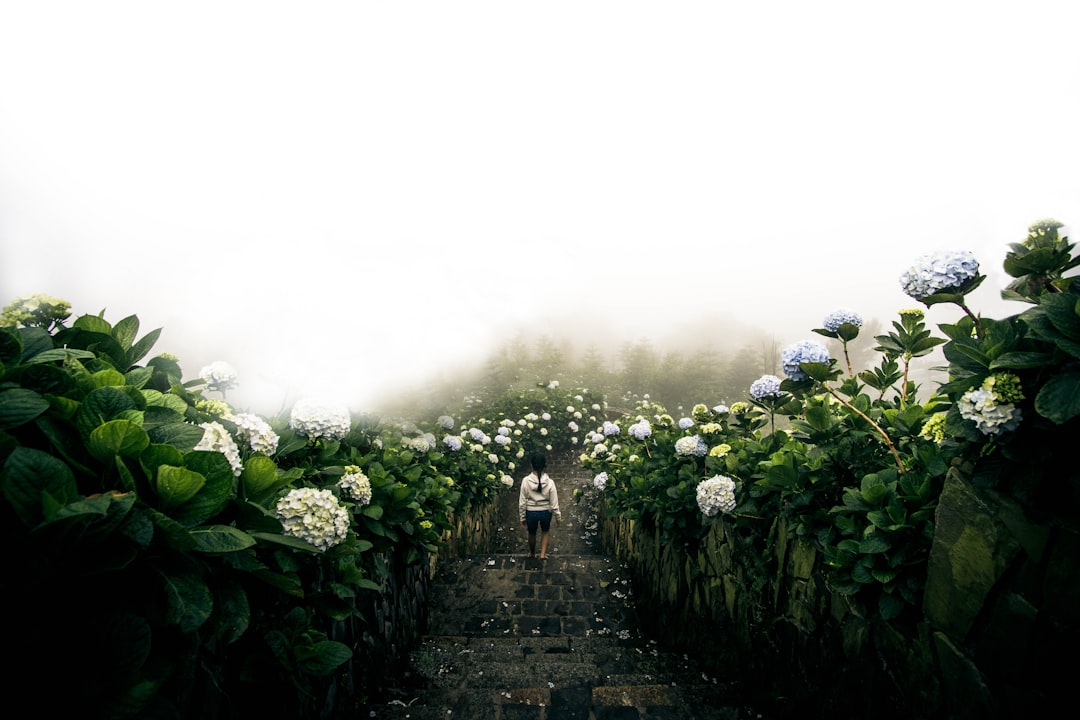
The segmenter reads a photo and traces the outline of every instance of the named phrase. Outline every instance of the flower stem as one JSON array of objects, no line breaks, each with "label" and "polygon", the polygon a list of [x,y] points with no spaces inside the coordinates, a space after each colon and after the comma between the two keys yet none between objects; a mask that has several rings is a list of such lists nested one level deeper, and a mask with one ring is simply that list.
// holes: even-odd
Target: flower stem
[{"label": "flower stem", "polygon": [[985,335],[985,331],[981,321],[967,306],[962,300],[956,303],[974,322],[976,330],[976,337],[982,339]]},{"label": "flower stem", "polygon": [[881,427],[873,420],[841,396],[827,384],[821,383],[822,387],[846,407],[851,410],[868,423],[881,437],[891,453],[901,475],[906,471],[902,460],[895,446],[889,437]]},{"label": "flower stem", "polygon": [[842,343],[845,361],[848,369],[849,376],[854,378],[854,373],[852,367],[849,356],[847,341],[842,339]]}]

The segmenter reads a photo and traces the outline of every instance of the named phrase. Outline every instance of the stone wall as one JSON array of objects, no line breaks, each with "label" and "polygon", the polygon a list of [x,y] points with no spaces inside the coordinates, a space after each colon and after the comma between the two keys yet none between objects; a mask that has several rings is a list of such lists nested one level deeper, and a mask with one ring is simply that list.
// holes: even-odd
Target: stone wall
[{"label": "stone wall", "polygon": [[353,704],[352,698],[366,699],[378,696],[382,688],[399,684],[401,679],[392,676],[404,669],[408,651],[417,646],[426,629],[428,593],[439,561],[488,551],[494,538],[498,516],[498,499],[494,498],[451,518],[451,527],[442,537],[437,554],[430,554],[426,562],[407,564],[401,555],[393,552],[383,554],[378,560],[387,570],[379,591],[366,594],[359,609],[363,620],[336,623],[334,638],[353,645],[354,656],[349,668],[338,678],[335,691],[342,699],[329,702],[337,708],[331,716],[349,717],[349,710],[343,706]]},{"label": "stone wall", "polygon": [[715,673],[747,678],[747,694],[764,704],[784,697],[782,705],[804,718],[843,715],[884,718],[999,718],[1050,715],[1055,704],[1062,701],[1076,663],[1070,659],[1078,641],[1075,609],[1080,598],[1080,576],[1075,572],[1080,545],[1077,528],[1060,523],[1031,521],[1012,500],[972,486],[955,468],[948,475],[938,508],[920,621],[903,625],[883,620],[873,611],[830,589],[822,557],[810,546],[789,536],[782,522],[762,530],[767,543],[748,547],[724,521],[716,522],[697,548],[661,544],[657,531],[623,518],[602,517],[601,536],[604,549],[630,565],[641,615],[658,640],[701,657]]}]

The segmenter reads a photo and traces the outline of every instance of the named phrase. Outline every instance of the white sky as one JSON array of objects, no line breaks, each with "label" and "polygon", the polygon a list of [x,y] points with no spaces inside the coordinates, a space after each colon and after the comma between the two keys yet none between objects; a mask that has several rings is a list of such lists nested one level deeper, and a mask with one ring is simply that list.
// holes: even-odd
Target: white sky
[{"label": "white sky", "polygon": [[[1004,253],[1037,220],[1051,216],[1074,228],[1080,220],[1080,2],[1006,2],[514,2],[0,2],[0,302],[38,291],[70,300],[76,314],[104,312],[110,322],[137,313],[144,329],[165,328],[155,351],[174,352],[190,379],[214,359],[236,365],[243,388],[229,400],[267,414],[300,396],[330,394],[362,411],[396,388],[415,387],[449,364],[483,356],[522,325],[554,334],[566,317],[637,340],[713,312],[774,332],[783,343],[809,338],[828,312],[842,305],[889,322],[897,309],[917,305],[901,292],[897,278],[919,254],[944,249],[971,249],[990,276],[971,301],[975,310],[996,318],[1023,308],[999,300]],[[956,321],[954,309],[934,307],[931,323]]]}]

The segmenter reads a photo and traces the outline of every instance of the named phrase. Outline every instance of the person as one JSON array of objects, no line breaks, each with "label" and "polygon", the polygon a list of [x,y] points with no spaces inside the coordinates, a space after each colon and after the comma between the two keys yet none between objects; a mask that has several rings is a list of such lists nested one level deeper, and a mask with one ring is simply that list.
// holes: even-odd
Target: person
[{"label": "person", "polygon": [[561,519],[557,490],[554,482],[544,471],[546,464],[546,456],[541,453],[534,453],[530,458],[533,471],[521,481],[519,496],[519,514],[522,527],[527,528],[530,557],[535,557],[537,527],[541,530],[540,551],[540,559],[546,559],[552,520],[558,525]]}]

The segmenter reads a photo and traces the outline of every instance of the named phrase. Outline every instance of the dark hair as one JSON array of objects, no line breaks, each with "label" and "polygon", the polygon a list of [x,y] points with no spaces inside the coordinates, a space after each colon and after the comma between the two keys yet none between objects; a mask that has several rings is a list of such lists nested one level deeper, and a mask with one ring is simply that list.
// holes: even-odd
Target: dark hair
[{"label": "dark hair", "polygon": [[537,476],[537,491],[541,491],[541,477],[546,466],[546,456],[541,453],[534,453],[531,457],[531,465]]}]

